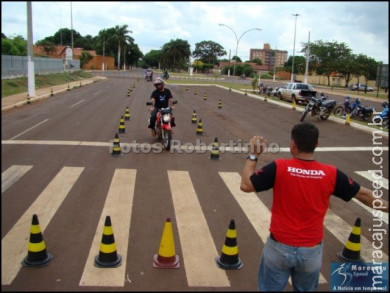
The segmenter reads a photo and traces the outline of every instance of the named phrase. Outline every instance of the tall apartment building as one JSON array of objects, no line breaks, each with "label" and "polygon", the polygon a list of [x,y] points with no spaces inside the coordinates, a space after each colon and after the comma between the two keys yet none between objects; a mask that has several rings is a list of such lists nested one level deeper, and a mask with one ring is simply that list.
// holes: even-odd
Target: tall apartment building
[{"label": "tall apartment building", "polygon": [[271,50],[270,44],[265,43],[263,49],[250,49],[250,60],[257,58],[261,60],[262,60],[263,65],[267,66],[268,70],[273,70],[274,66],[278,67],[282,67],[287,60],[287,51],[277,50]]}]

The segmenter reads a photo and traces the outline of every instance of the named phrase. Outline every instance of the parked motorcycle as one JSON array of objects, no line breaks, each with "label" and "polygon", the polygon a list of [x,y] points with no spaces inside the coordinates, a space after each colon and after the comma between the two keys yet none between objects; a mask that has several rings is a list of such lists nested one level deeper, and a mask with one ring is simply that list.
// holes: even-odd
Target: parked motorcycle
[{"label": "parked motorcycle", "polygon": [[335,115],[342,116],[346,116],[346,114],[350,114],[356,105],[357,104],[353,105],[350,101],[350,97],[347,95],[345,98],[345,99],[343,104],[336,107],[335,106],[334,113]]},{"label": "parked motorcycle", "polygon": [[[162,108],[157,111],[155,127],[156,135],[159,140],[163,140],[164,149],[169,150],[171,146],[172,134],[172,122],[173,120],[172,109],[169,107],[165,108]],[[150,106],[152,103],[147,101],[146,105]],[[173,104],[177,104],[177,101],[173,101]]]},{"label": "parked motorcycle", "polygon": [[276,87],[272,90],[271,95],[271,96],[276,97],[278,97],[279,87]]},{"label": "parked motorcycle", "polygon": [[266,90],[266,94],[269,98],[271,96],[273,89],[271,86],[267,86]]},{"label": "parked motorcycle", "polygon": [[355,108],[352,104],[353,109],[351,113],[351,117],[356,117],[361,119],[364,121],[365,121],[369,120],[372,116],[376,108],[368,106],[362,104],[360,100],[360,98],[356,98],[355,103]]},{"label": "parked motorcycle", "polygon": [[382,104],[383,110],[379,115],[374,116],[373,121],[376,124],[386,128],[389,128],[389,106],[387,102],[383,102]]},{"label": "parked motorcycle", "polygon": [[318,98],[311,96],[309,100],[309,102],[306,106],[304,111],[302,114],[300,121],[303,122],[305,118],[310,111],[311,115],[312,116],[316,116],[319,118],[317,119],[326,120],[328,119],[336,104],[336,100],[328,100],[323,95],[323,98]]}]

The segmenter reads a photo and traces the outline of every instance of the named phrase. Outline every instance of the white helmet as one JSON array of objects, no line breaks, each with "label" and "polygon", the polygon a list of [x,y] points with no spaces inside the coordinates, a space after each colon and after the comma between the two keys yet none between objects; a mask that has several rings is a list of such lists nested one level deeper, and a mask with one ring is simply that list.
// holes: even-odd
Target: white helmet
[{"label": "white helmet", "polygon": [[154,85],[161,84],[164,86],[164,82],[162,78],[158,77],[157,77],[154,82]]}]

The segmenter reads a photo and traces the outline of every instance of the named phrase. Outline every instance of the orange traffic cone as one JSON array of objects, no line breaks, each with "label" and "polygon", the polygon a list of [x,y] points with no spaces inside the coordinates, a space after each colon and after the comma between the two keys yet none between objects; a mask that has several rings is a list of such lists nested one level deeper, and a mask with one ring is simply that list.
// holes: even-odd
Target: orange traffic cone
[{"label": "orange traffic cone", "polygon": [[40,228],[37,215],[33,214],[32,223],[30,231],[30,238],[28,246],[28,254],[26,258],[22,261],[22,265],[26,267],[41,267],[47,265],[51,261],[53,257],[51,254],[47,253],[45,244]]},{"label": "orange traffic cone", "polygon": [[219,268],[224,269],[233,269],[237,270],[242,268],[243,265],[238,255],[238,250],[236,236],[235,223],[233,219],[231,219],[225,242],[223,246],[221,256],[216,258],[216,262]]},{"label": "orange traffic cone", "polygon": [[153,258],[153,268],[172,268],[176,269],[180,267],[179,256],[175,254],[175,249],[171,221],[169,217],[166,220],[158,254],[155,254]]},{"label": "orange traffic cone", "polygon": [[101,268],[112,268],[119,267],[122,262],[121,256],[117,254],[116,246],[112,228],[110,216],[106,216],[100,248],[99,254],[95,257],[94,266]]},{"label": "orange traffic cone", "polygon": [[357,218],[353,227],[350,235],[342,252],[340,252],[337,254],[340,259],[346,262],[358,262],[362,261],[360,254],[361,245],[360,241],[361,227],[361,219]]}]

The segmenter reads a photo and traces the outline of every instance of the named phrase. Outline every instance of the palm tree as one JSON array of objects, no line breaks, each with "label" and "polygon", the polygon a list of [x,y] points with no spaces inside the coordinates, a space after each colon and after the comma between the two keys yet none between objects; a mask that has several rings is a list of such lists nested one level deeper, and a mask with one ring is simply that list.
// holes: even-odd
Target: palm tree
[{"label": "palm tree", "polygon": [[191,55],[190,46],[187,41],[179,39],[175,39],[177,40],[172,40],[168,43],[164,44],[162,49],[161,63],[161,68],[179,69],[179,70],[185,67],[188,62]]},{"label": "palm tree", "polygon": [[[115,34],[118,41],[118,69],[120,69],[120,57],[122,45],[124,50],[125,50],[126,44],[130,43],[134,43],[134,39],[126,34],[131,33],[133,32],[129,30],[128,29],[128,25],[118,26],[118,25],[114,27],[115,31]],[[125,51],[124,54],[124,60],[125,58]]]}]

